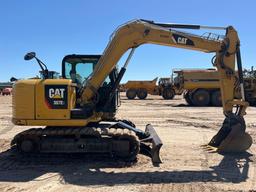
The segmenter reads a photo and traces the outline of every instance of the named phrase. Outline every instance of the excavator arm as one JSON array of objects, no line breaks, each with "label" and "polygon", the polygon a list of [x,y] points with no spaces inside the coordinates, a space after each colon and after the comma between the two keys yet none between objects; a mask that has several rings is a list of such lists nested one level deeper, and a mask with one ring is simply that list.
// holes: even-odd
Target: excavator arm
[{"label": "excavator arm", "polygon": [[[226,117],[222,126],[218,133],[213,138],[206,147],[211,147],[215,150],[224,151],[242,151],[250,147],[251,143],[251,137],[245,133],[245,123],[242,116],[245,115],[245,110],[248,104],[244,98],[241,59],[239,46],[240,44],[236,30],[231,25],[225,28],[219,27],[209,27],[194,25],[185,25],[162,23],[156,23],[152,21],[142,20],[134,20],[119,27],[112,35],[111,39],[95,68],[93,73],[84,84],[81,93],[82,104],[84,105],[92,103],[99,87],[101,86],[105,79],[117,64],[119,60],[127,50],[132,49],[132,53],[135,48],[143,44],[155,44],[181,48],[209,53],[216,53],[213,61],[213,65],[216,66],[220,76],[220,82],[223,110]],[[226,35],[222,38],[219,36],[215,38],[196,35],[176,30],[179,28],[186,29],[200,29],[204,28],[222,30],[226,30]],[[234,89],[237,82],[235,75],[235,60],[237,60],[239,75],[239,81],[243,99],[239,100],[234,99]],[[241,140],[246,140],[242,146],[237,146],[236,143],[232,142],[236,136]],[[234,107],[236,107],[236,111],[233,112]],[[126,63],[124,68],[126,68],[127,63]],[[229,138],[231,134],[233,137]],[[224,141],[225,146],[222,145]]]}]

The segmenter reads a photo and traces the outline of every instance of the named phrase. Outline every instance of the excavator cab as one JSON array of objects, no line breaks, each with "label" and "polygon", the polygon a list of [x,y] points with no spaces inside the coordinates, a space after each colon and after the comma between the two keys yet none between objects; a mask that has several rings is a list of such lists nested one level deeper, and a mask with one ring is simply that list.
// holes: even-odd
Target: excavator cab
[{"label": "excavator cab", "polygon": [[76,55],[72,54],[74,55],[68,55],[63,58],[62,63],[62,77],[65,79],[72,79],[72,82],[77,84],[81,86],[84,80],[85,82],[92,73],[97,62],[100,57],[100,55]]},{"label": "excavator cab", "polygon": [[[65,79],[71,79],[76,87],[77,96],[77,100],[79,101],[80,95],[79,93],[81,92],[83,84],[85,84],[92,74],[99,59],[102,55],[79,55],[71,54],[73,55],[68,55],[63,58],[62,63],[62,77]],[[95,98],[96,106],[95,111],[104,113],[104,120],[110,120],[114,118],[119,102],[119,94],[117,90],[115,92],[112,98],[109,100],[110,93],[113,87],[117,77],[118,71],[115,67],[110,74],[106,78],[102,85],[97,92],[97,96]],[[73,111],[73,114],[78,113],[82,115],[86,114],[83,110],[79,103],[77,102],[76,107]],[[92,110],[88,115],[89,117],[92,113]]]}]

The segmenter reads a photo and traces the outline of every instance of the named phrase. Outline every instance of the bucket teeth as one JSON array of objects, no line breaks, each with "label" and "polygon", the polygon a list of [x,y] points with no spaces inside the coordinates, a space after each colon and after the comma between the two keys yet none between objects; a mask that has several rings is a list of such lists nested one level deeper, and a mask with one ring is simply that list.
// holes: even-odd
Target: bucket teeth
[{"label": "bucket teeth", "polygon": [[228,116],[227,116],[224,121],[221,128],[218,132],[211,140],[207,145],[201,145],[203,146],[201,147],[210,152],[217,152],[221,153],[228,152],[241,152],[245,151],[250,148],[251,144],[252,144],[252,140],[251,136],[247,133],[245,132],[246,126],[243,117],[235,115],[236,114],[232,114]]},{"label": "bucket teeth", "polygon": [[200,146],[205,150],[210,153],[216,153],[218,150],[218,148],[211,146],[207,144],[203,145]]}]

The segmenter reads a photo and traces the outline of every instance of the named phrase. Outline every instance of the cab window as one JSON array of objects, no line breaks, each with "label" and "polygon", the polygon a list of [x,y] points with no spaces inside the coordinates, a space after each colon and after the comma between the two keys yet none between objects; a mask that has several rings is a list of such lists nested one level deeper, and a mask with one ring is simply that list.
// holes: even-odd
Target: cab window
[{"label": "cab window", "polygon": [[[81,84],[87,80],[93,72],[94,69],[100,57],[101,56],[88,56],[76,55],[72,55],[65,58],[64,57],[63,64],[63,72],[64,78],[68,79],[72,79],[73,82],[79,84]],[[105,83],[104,81],[103,86],[109,85],[110,83],[111,82],[109,77],[108,76],[105,80]]]},{"label": "cab window", "polygon": [[98,58],[70,58],[65,61],[65,78],[70,79],[72,79],[73,82],[81,84],[82,83],[87,80],[90,75],[91,75],[98,60]]}]

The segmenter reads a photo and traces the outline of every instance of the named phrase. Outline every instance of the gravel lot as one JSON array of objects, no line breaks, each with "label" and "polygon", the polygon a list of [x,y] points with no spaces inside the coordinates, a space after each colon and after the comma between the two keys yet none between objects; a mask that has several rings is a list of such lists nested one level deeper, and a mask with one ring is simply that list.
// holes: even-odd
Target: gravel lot
[{"label": "gravel lot", "polygon": [[[163,162],[159,167],[154,167],[149,158],[139,154],[137,162],[131,164],[112,160],[106,157],[93,156],[69,155],[33,156],[27,157],[19,155],[14,150],[10,149],[10,141],[16,134],[31,127],[24,127],[14,126],[11,122],[11,96],[0,96],[0,192],[25,191],[45,191],[49,192],[56,191],[87,191],[91,192],[102,191],[120,191],[124,192],[133,191],[145,191],[149,192],[168,191],[208,191],[245,191],[256,192],[256,160],[255,155],[256,149],[256,145],[254,144],[248,152],[243,154],[236,154],[222,155],[214,153],[208,153],[199,146],[208,142],[217,131],[222,123],[224,117],[222,113],[222,108],[212,107],[188,107],[180,95],[173,100],[164,100],[158,96],[149,96],[147,100],[128,100],[122,95],[122,104],[118,112],[117,117],[124,119],[128,119],[134,122],[139,128],[144,129],[145,125],[149,123],[153,125],[161,138],[164,144],[161,151],[161,155]],[[246,118],[247,130],[252,136],[255,144],[256,137],[256,108],[248,107]]]}]

